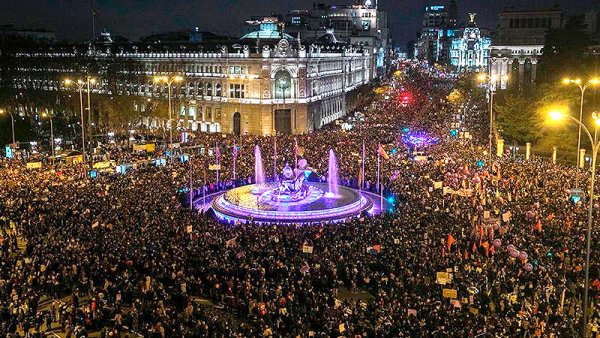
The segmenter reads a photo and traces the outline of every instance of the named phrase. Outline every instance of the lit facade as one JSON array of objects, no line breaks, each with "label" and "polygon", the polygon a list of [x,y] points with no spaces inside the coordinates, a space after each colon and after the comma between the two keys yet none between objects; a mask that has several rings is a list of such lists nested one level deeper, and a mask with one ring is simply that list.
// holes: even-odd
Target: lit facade
[{"label": "lit facade", "polygon": [[94,76],[100,80],[91,86],[94,94],[115,96],[126,95],[163,100],[167,98],[167,85],[153,83],[153,76],[181,75],[185,80],[172,86],[173,116],[177,118],[179,127],[202,131],[242,134],[272,135],[276,133],[293,134],[307,133],[344,116],[347,110],[346,99],[350,92],[373,79],[373,59],[369,49],[346,46],[315,46],[293,45],[294,41],[282,39],[272,44],[262,44],[259,51],[254,51],[247,45],[221,46],[219,50],[210,51],[188,48],[171,51],[165,51],[156,47],[130,45],[106,46],[91,50],[86,46],[66,46],[45,51],[18,52],[14,56],[19,66],[12,70],[15,75],[12,81],[15,88],[22,90],[73,91],[61,82],[68,77],[74,77],[82,72],[80,64],[84,58],[91,59],[102,66]]},{"label": "lit facade", "polygon": [[438,5],[426,6],[424,11],[421,29],[414,47],[414,57],[421,60],[426,60],[430,63],[449,63],[450,59],[449,53],[451,46],[451,39],[455,36],[457,24],[457,9],[456,2],[452,0],[447,6],[443,5]]},{"label": "lit facade", "polygon": [[387,13],[377,7],[377,1],[366,0],[353,5],[335,5],[315,4],[312,10],[292,10],[285,16],[285,31],[295,37],[311,41],[317,40],[329,32],[333,32],[337,38],[342,42],[371,49],[371,55],[373,59],[374,72],[378,75],[384,75],[386,68],[386,64],[389,60],[388,55],[392,48],[387,19]]},{"label": "lit facade", "polygon": [[526,11],[514,10],[499,12],[498,30],[491,47],[489,66],[491,78],[496,79],[495,87],[499,89],[505,89],[509,86],[514,86],[519,89],[534,83],[536,78],[538,60],[544,46],[546,34],[549,29],[558,29],[563,26],[564,18],[564,12],[560,9],[552,9],[548,10],[538,10]]},{"label": "lit facade", "polygon": [[450,54],[450,64],[458,71],[475,71],[480,72],[487,71],[488,62],[490,53],[491,41],[491,37],[483,35],[485,31],[477,27],[474,23],[474,14],[471,14],[471,20],[469,26],[461,29],[457,30],[458,37],[452,39]]}]

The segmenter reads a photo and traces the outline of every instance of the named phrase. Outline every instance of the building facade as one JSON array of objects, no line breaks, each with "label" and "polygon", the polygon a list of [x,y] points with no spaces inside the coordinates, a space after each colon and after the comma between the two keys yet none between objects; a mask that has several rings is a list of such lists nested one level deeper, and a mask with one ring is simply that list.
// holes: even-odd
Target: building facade
[{"label": "building facade", "polygon": [[442,5],[438,5],[426,6],[423,16],[422,27],[415,42],[414,57],[422,60],[426,60],[430,63],[441,63],[445,64],[450,62],[450,55],[451,41],[455,36],[458,23],[456,1],[450,1],[448,6]]},{"label": "building facade", "polygon": [[456,30],[456,37],[452,39],[450,51],[450,63],[458,72],[470,71],[483,72],[487,71],[490,52],[491,40],[488,30],[480,29],[475,23],[475,13],[470,13],[470,20],[467,26]]},{"label": "building facade", "polygon": [[562,28],[564,20],[564,13],[562,9],[555,8],[547,10],[533,10],[529,11],[517,10],[509,10],[500,12],[497,33],[492,42],[489,68],[491,77],[497,82],[492,85],[500,89],[505,89],[510,85],[519,88],[533,84],[536,78],[537,64],[545,43],[545,37],[548,30]]},{"label": "building facade", "polygon": [[314,42],[320,40],[324,35],[333,33],[337,40],[348,44],[370,48],[376,74],[382,76],[385,72],[389,54],[392,48],[387,19],[387,13],[378,8],[377,1],[365,0],[361,4],[349,5],[335,5],[315,4],[312,10],[293,10],[287,13],[284,20],[285,32],[295,37],[299,37],[304,41]]},{"label": "building facade", "polygon": [[244,134],[272,135],[277,133],[297,134],[310,132],[345,115],[347,111],[346,98],[355,89],[370,82],[374,78],[371,49],[351,46],[306,46],[287,39],[281,39],[270,44],[262,44],[257,52],[247,45],[222,46],[212,50],[192,44],[167,50],[154,44],[145,46],[140,44],[108,45],[92,48],[85,46],[57,46],[43,50],[17,52],[13,56],[17,65],[12,71],[12,85],[18,90],[72,91],[77,89],[65,86],[63,79],[82,74],[81,65],[85,59],[101,65],[93,75],[99,80],[91,88],[93,95],[132,96],[162,100],[167,99],[168,85],[153,83],[153,77],[180,75],[184,80],[172,86],[173,112],[179,127],[199,131]]}]

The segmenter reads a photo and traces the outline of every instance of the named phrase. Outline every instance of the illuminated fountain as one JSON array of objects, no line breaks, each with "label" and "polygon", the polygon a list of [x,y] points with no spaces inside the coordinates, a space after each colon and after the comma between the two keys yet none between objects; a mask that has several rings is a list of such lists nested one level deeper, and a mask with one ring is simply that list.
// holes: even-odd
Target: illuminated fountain
[{"label": "illuminated fountain", "polygon": [[268,183],[261,180],[262,164],[259,147],[255,147],[256,161],[255,175],[257,183],[232,189],[218,195],[212,199],[211,206],[217,218],[227,222],[246,221],[253,221],[259,223],[294,223],[303,224],[325,222],[335,222],[358,216],[365,211],[373,213],[381,209],[376,205],[379,199],[375,196],[366,192],[361,192],[338,184],[337,162],[333,151],[329,152],[329,163],[328,182],[309,182],[307,179],[312,172],[305,159],[298,160],[298,168],[293,168],[286,164],[281,173],[282,179],[278,182]]},{"label": "illuminated fountain", "polygon": [[328,178],[327,180],[328,184],[328,191],[325,195],[326,198],[334,198],[338,197],[339,193],[339,187],[338,172],[337,159],[332,149],[330,149],[329,152]]},{"label": "illuminated fountain", "polygon": [[254,151],[255,157],[255,183],[254,187],[252,191],[253,194],[259,194],[266,190],[265,183],[265,175],[263,165],[262,155],[261,154],[260,148],[257,144]]}]

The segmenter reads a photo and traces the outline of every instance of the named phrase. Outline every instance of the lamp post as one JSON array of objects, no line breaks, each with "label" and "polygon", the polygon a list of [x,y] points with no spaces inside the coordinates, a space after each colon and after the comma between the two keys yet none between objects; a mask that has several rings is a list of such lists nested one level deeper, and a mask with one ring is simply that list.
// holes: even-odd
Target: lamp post
[{"label": "lamp post", "polygon": [[[582,336],[585,338],[587,332],[588,310],[589,269],[590,252],[591,240],[591,232],[593,217],[594,195],[595,182],[597,153],[600,148],[600,142],[597,138],[592,136],[588,128],[581,122],[572,116],[563,114],[559,112],[554,111],[549,113],[552,120],[559,120],[565,117],[578,124],[580,130],[583,129],[589,138],[592,148],[591,168],[590,189],[588,212],[588,220],[586,246],[585,280],[584,293],[584,311],[583,332]],[[596,131],[600,123],[600,116],[593,114],[594,122]]]},{"label": "lamp post", "polygon": [[84,83],[82,80],[78,80],[75,82],[67,78],[64,82],[66,86],[68,86],[72,83],[76,85],[79,91],[80,103],[80,107],[81,129],[81,136],[82,148],[83,162],[85,163],[86,159],[85,134],[84,117],[83,106],[83,87]]},{"label": "lamp post", "polygon": [[51,134],[50,138],[52,157],[52,163],[54,166],[55,158],[55,147],[54,142],[53,123],[53,116],[47,113],[43,113],[41,117],[45,117],[49,118],[50,124],[50,130]]},{"label": "lamp post", "polygon": [[[566,85],[573,84],[577,86],[580,90],[581,94],[580,103],[579,125],[578,136],[578,141],[576,159],[576,168],[579,168],[580,163],[579,162],[579,153],[581,146],[581,137],[582,123],[581,123],[583,115],[584,95],[587,88],[592,85],[596,85],[600,83],[600,79],[597,78],[591,79],[584,84],[580,78],[575,79],[565,78],[562,82]],[[576,189],[578,186],[578,175],[576,175]]]},{"label": "lamp post", "polygon": [[171,91],[171,87],[174,82],[179,82],[183,80],[183,77],[179,76],[173,76],[169,77],[165,76],[154,76],[154,82],[159,83],[166,83],[168,87],[168,102],[169,124],[169,139],[170,157],[172,163],[173,153],[173,141],[172,136],[173,138],[172,129],[172,114]]},{"label": "lamp post", "polygon": [[87,108],[88,112],[87,129],[89,137],[92,141],[92,145],[93,143],[92,123],[91,121],[91,107],[90,88],[90,84],[95,84],[96,80],[90,76],[86,76],[87,92]]},{"label": "lamp post", "polygon": [[[493,141],[492,143],[493,135],[493,101],[495,93],[496,76],[489,76],[486,74],[482,73],[477,76],[477,80],[483,84],[487,84],[488,88],[488,93],[490,102],[489,103],[489,150],[488,148],[490,164],[491,166],[492,153],[492,149]],[[508,75],[503,75],[500,79],[505,81],[508,80]]]},{"label": "lamp post", "polygon": [[5,113],[9,114],[11,118],[11,123],[12,139],[12,143],[15,144],[15,139],[14,122],[14,118],[13,114],[9,111],[8,110],[0,109],[0,115],[2,115]]}]

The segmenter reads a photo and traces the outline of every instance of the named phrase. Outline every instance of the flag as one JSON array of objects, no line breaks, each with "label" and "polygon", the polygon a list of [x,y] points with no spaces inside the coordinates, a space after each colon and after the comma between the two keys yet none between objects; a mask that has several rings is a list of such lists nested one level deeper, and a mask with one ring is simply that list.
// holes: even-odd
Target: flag
[{"label": "flag", "polygon": [[381,249],[381,245],[374,245],[366,248],[368,253],[375,254],[376,254],[380,253]]},{"label": "flag", "polygon": [[381,144],[379,144],[378,151],[379,155],[385,160],[389,160],[389,156],[386,152]]},{"label": "flag", "polygon": [[534,227],[534,230],[536,230],[541,233],[542,231],[542,225],[541,220],[538,220]]},{"label": "flag", "polygon": [[240,147],[234,144],[232,150],[234,158],[237,158]]},{"label": "flag", "polygon": [[452,244],[456,242],[455,238],[450,234],[449,233],[447,240],[447,247],[449,252],[451,249]]},{"label": "flag", "polygon": [[488,241],[486,241],[482,243],[483,248],[484,246],[486,257],[490,256],[489,255],[489,245]]},{"label": "flag", "polygon": [[215,151],[215,155],[218,161],[219,158],[220,159],[221,156],[218,144],[216,144]]},{"label": "flag", "polygon": [[358,182],[359,189],[360,188],[362,188],[364,178],[363,177],[362,169],[359,169]]},{"label": "flag", "polygon": [[234,237],[226,241],[226,247],[229,248],[234,247],[236,244],[237,237],[238,236]]}]

